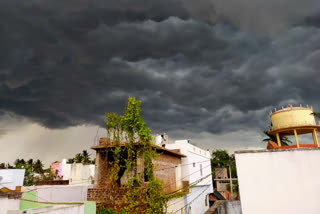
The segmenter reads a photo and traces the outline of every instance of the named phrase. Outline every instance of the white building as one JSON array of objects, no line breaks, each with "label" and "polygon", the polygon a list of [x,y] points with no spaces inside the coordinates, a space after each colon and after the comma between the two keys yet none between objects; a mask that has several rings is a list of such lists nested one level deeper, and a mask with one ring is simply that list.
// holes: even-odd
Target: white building
[{"label": "white building", "polygon": [[7,188],[11,190],[16,190],[17,187],[22,187],[23,185],[25,170],[26,169],[0,169],[0,190],[3,188]]},{"label": "white building", "polygon": [[166,149],[174,150],[178,149],[183,154],[188,157],[182,158],[181,171],[181,181],[188,181],[190,185],[194,184],[195,186],[190,189],[189,193],[182,198],[172,200],[168,203],[168,207],[167,211],[175,213],[183,213],[202,214],[209,209],[208,194],[213,192],[212,176],[211,165],[211,155],[209,151],[206,151],[189,143],[189,140],[176,140],[174,144],[167,143],[165,146]]},{"label": "white building", "polygon": [[[23,185],[25,170],[26,169],[0,169],[0,190],[3,192],[8,192],[15,191],[20,192]],[[0,195],[0,214],[7,214],[8,209],[9,210],[15,210],[19,209],[20,201],[20,200],[15,198],[11,198],[6,195]]]},{"label": "white building", "polygon": [[95,170],[95,165],[91,164],[85,164],[79,163],[67,164],[67,160],[63,159],[61,163],[60,162],[56,162],[51,165],[51,171],[58,175],[63,177],[63,180],[69,180],[69,184],[91,184],[94,178]]}]

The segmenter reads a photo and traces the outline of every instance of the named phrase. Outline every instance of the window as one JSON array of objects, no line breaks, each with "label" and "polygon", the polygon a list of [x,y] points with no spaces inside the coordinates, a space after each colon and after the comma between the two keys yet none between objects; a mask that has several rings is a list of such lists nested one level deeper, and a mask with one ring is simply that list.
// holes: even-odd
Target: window
[{"label": "window", "polygon": [[203,176],[202,165],[201,163],[200,166],[200,175]]}]

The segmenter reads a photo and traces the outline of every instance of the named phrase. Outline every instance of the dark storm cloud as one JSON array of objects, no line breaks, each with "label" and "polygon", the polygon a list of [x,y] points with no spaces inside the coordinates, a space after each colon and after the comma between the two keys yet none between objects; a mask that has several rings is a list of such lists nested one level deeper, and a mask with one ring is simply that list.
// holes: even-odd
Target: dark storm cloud
[{"label": "dark storm cloud", "polygon": [[[305,14],[310,10],[307,6],[299,16],[294,18],[295,27],[288,27],[276,36],[268,37],[268,34],[247,32],[237,25],[224,22],[214,23],[216,10],[228,17],[230,4],[216,5],[216,2],[206,1],[194,7],[191,1],[107,1],[91,1],[87,0],[67,1],[26,1],[12,0],[0,2],[0,110],[17,114],[28,118],[50,128],[59,128],[88,123],[102,125],[104,112],[114,111],[121,114],[128,96],[135,96],[143,101],[143,115],[153,129],[161,131],[180,129],[218,133],[224,131],[234,131],[250,128],[262,128],[269,125],[267,119],[269,110],[276,106],[304,103],[319,105],[316,93],[320,80],[317,76],[320,66],[320,32],[315,18],[308,22]],[[283,14],[275,17],[284,24],[290,21],[291,13],[287,16]],[[239,12],[239,17],[246,22],[246,17]],[[302,24],[296,25],[298,18]],[[270,24],[265,26],[274,29]]]}]

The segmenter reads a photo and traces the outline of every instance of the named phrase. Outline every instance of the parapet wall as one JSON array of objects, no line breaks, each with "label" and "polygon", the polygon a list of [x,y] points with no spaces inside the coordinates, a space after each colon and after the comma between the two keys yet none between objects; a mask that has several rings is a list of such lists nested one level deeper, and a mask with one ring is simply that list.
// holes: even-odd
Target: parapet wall
[{"label": "parapet wall", "polygon": [[299,148],[301,149],[273,150],[240,151],[235,153],[241,203],[243,214],[299,214],[303,213],[308,214],[319,213],[320,171],[320,148]]}]

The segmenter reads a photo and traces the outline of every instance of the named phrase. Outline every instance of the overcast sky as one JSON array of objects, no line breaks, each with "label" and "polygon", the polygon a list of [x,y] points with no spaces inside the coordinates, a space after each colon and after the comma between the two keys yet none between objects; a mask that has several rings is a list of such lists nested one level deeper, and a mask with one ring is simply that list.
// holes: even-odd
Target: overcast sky
[{"label": "overcast sky", "polygon": [[0,162],[11,162],[18,158],[38,158],[47,163],[71,157],[92,145],[96,136],[104,136],[104,112],[123,113],[128,96],[135,96],[142,101],[143,116],[154,134],[164,132],[169,134],[169,139],[188,139],[204,149],[226,149],[231,152],[236,150],[264,148],[262,131],[270,124],[268,114],[271,109],[289,104],[313,105],[316,110],[320,109],[319,93],[320,77],[320,4],[318,0],[200,0],[61,0],[0,0]]}]

